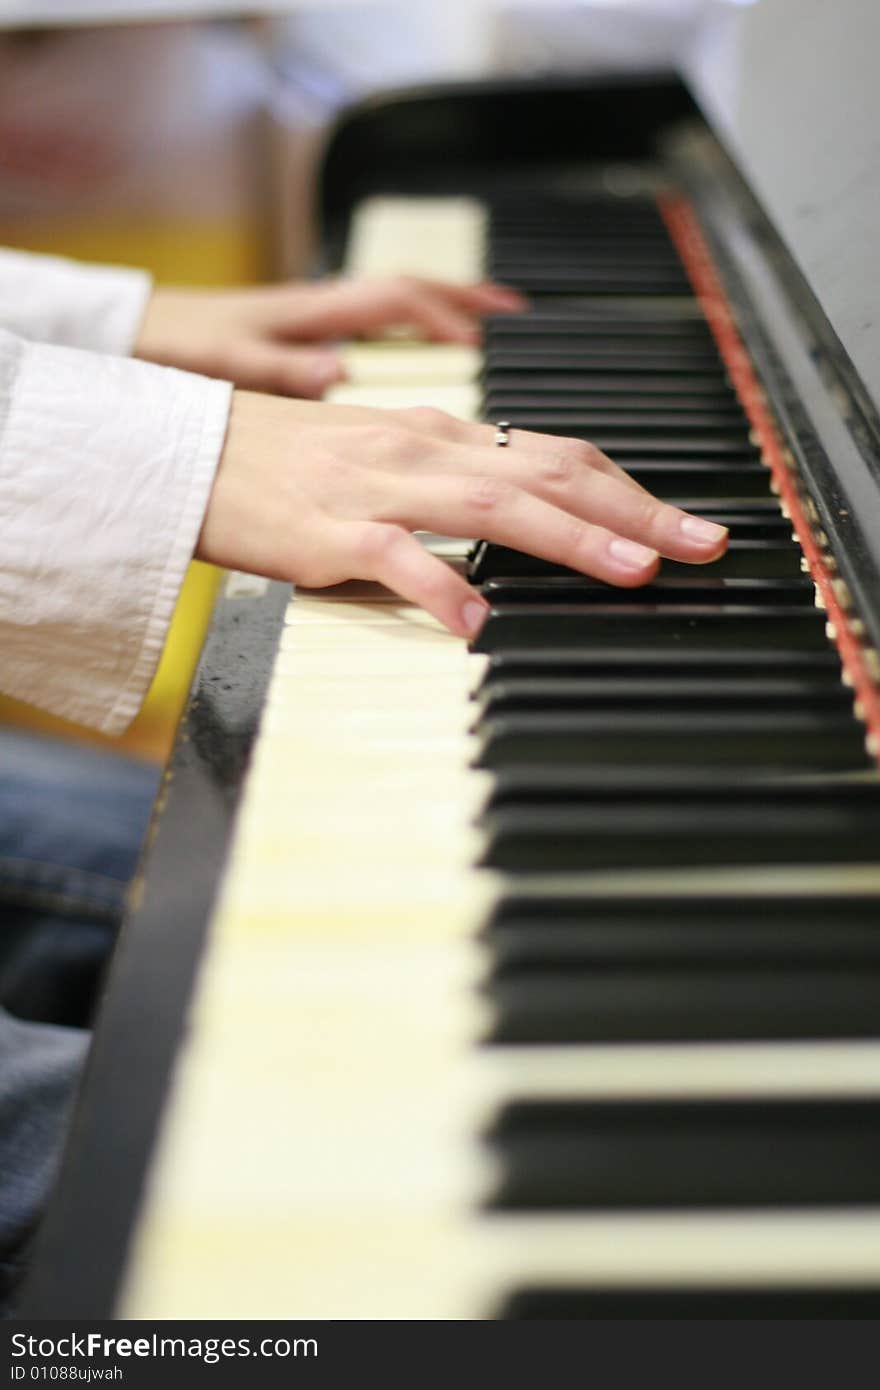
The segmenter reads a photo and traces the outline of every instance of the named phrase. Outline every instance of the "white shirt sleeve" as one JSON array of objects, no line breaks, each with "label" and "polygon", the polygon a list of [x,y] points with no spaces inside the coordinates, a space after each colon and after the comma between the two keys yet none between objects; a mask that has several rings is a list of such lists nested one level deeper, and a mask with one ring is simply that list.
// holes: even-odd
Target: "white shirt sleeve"
[{"label": "white shirt sleeve", "polygon": [[0,329],[7,329],[29,339],[109,353],[131,354],[153,285],[147,272],[121,267],[88,265],[57,257],[42,256],[0,248]]},{"label": "white shirt sleeve", "polygon": [[0,329],[0,688],[5,693],[112,735],[123,731],[138,710],[157,664],[184,574],[195,547],[225,435],[232,386],[179,371],[68,348],[28,342]]}]

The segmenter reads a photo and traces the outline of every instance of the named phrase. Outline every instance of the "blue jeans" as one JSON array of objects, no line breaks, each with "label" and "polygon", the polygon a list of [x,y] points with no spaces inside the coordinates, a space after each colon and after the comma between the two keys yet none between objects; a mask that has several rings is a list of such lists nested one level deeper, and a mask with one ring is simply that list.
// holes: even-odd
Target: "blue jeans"
[{"label": "blue jeans", "polygon": [[9,730],[0,730],[0,1308],[8,1311],[49,1192],[66,1133],[66,1125],[88,1049],[88,1029],[158,787],[159,769],[97,750]]}]

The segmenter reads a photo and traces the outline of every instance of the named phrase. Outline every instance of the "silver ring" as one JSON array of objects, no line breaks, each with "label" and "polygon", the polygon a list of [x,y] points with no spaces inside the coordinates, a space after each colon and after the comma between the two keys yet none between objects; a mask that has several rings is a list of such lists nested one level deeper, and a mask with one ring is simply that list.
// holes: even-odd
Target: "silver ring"
[{"label": "silver ring", "polygon": [[510,442],[510,430],[511,426],[509,421],[498,421],[495,425],[496,432],[494,442],[496,446],[503,447],[507,447]]}]

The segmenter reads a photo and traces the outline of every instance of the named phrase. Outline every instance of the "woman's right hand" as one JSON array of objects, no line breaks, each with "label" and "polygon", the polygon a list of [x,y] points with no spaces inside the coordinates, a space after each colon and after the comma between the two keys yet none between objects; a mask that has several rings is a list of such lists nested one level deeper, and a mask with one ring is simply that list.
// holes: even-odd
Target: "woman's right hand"
[{"label": "woman's right hand", "polygon": [[411,534],[415,529],[483,539],[519,549],[616,585],[636,587],[654,578],[661,556],[698,564],[716,559],[726,548],[727,531],[653,497],[591,444],[512,429],[508,448],[494,446],[494,426],[467,423],[430,408],[395,411],[331,405],[236,391],[228,433],[197,548],[199,559],[316,588],[356,578],[375,580],[429,611],[454,633],[470,638],[480,629],[488,607],[477,591]]}]

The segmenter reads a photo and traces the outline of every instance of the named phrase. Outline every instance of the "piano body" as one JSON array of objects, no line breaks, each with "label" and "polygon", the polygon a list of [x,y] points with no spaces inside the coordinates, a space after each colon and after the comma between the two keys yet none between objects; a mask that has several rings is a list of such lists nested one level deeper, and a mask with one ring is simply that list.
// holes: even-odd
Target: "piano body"
[{"label": "piano body", "polygon": [[[399,342],[353,348],[347,399],[425,404],[597,442],[655,491],[732,528],[728,556],[702,571],[666,563],[652,590],[617,592],[499,547],[425,536],[492,598],[492,615],[471,653],[423,615],[369,585],[310,595],[232,575],[219,602],[133,906],[115,958],[70,1145],[21,1315],[29,1316],[416,1318],[875,1317],[880,1309],[880,661],[880,363],[875,291],[859,222],[878,198],[865,122],[849,132],[832,98],[856,105],[870,8],[853,4],[846,36],[839,8],[799,5],[804,32],[781,32],[786,7],[773,0],[735,16],[749,102],[725,97],[715,49],[706,117],[672,79],[508,84],[408,93],[352,112],[330,143],[322,191],[328,267],[497,276],[530,292],[529,314],[488,323],[483,354]],[[808,122],[816,54],[845,67]],[[789,92],[773,84],[784,38]]]}]

